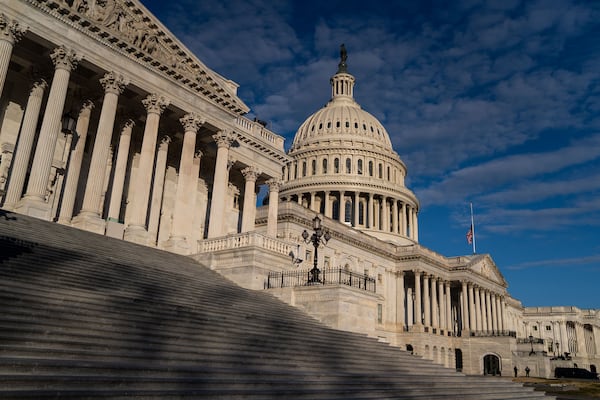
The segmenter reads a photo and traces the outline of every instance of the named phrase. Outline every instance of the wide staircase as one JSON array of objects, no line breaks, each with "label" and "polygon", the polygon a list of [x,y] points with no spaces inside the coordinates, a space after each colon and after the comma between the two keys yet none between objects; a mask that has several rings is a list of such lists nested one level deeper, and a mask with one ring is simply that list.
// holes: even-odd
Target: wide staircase
[{"label": "wide staircase", "polygon": [[266,293],[243,289],[189,258],[0,210],[0,399],[479,399],[537,399],[545,396],[504,379],[465,376],[361,335],[327,328],[301,311],[285,304]]}]

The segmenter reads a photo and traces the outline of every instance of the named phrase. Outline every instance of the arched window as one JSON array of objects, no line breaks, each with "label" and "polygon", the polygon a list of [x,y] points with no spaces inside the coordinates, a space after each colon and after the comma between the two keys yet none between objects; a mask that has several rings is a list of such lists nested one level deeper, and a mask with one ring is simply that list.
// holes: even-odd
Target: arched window
[{"label": "arched window", "polygon": [[364,174],[363,173],[363,163],[362,159],[359,159],[357,163],[357,173],[360,175]]},{"label": "arched window", "polygon": [[350,125],[349,121],[346,121],[345,126],[347,128],[351,127],[350,126]]},{"label": "arched window", "polygon": [[369,172],[369,176],[373,177],[373,162],[371,161],[369,161],[368,166]]},{"label": "arched window", "polygon": [[340,126],[340,121],[336,121],[336,127],[339,128]]},{"label": "arched window", "polygon": [[328,121],[327,124],[327,128],[330,129],[331,127],[331,121]]},{"label": "arched window", "polygon": [[360,202],[359,205],[359,219],[358,223],[359,225],[363,225],[365,224],[364,219],[364,203]]},{"label": "arched window", "polygon": [[390,181],[390,176],[391,178],[390,172],[390,168],[388,165],[387,170],[387,180]]},{"label": "arched window", "polygon": [[323,174],[327,174],[328,162],[327,158],[324,158],[322,161],[322,172]]},{"label": "arched window", "polygon": [[339,220],[339,202],[337,199],[332,202],[332,219],[337,220]]},{"label": "arched window", "polygon": [[348,199],[345,203],[344,212],[344,221],[348,223],[351,223],[352,221],[352,202],[349,200]]},{"label": "arched window", "polygon": [[337,158],[335,158],[334,161],[334,173],[339,173],[340,171],[339,159]]},{"label": "arched window", "polygon": [[311,163],[311,175],[316,175],[316,161],[314,158]]},{"label": "arched window", "polygon": [[305,177],[307,172],[307,168],[306,161],[303,161],[302,164],[302,177]]},{"label": "arched window", "polygon": [[346,160],[346,173],[349,174],[351,173],[351,160],[352,159],[348,158]]},{"label": "arched window", "polygon": [[297,163],[294,163],[294,174],[293,179],[297,179],[298,177],[298,167]]},{"label": "arched window", "polygon": [[380,162],[380,164],[378,164],[378,175],[379,179],[383,179],[383,166]]}]

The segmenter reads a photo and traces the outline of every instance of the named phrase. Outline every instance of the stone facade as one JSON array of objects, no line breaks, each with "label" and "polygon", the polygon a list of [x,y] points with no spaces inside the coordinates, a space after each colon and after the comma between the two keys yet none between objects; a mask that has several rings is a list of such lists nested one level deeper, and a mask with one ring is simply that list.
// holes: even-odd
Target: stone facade
[{"label": "stone facade", "polygon": [[[243,286],[260,291],[269,286],[270,273],[296,273],[316,265],[320,269],[337,268],[340,280],[328,286],[323,282],[265,289],[289,303],[302,308],[332,327],[367,334],[469,374],[512,373],[513,367],[531,367],[532,375],[551,376],[553,367],[577,364],[592,369],[600,363],[600,311],[569,307],[525,308],[507,292],[507,283],[489,255],[446,257],[418,244],[418,199],[405,185],[407,168],[393,148],[385,127],[353,100],[355,79],[348,71],[346,50],[331,81],[332,100],[302,123],[287,155],[282,137],[244,116],[250,110],[236,95],[237,85],[204,65],[137,0],[101,2],[81,0],[1,0],[0,23],[0,204],[3,208],[82,229],[190,256]],[[331,237],[325,246],[316,247],[302,236],[318,213]],[[354,286],[340,276],[367,277],[372,285]],[[268,194],[262,207],[257,207],[257,194],[262,186]]]}]

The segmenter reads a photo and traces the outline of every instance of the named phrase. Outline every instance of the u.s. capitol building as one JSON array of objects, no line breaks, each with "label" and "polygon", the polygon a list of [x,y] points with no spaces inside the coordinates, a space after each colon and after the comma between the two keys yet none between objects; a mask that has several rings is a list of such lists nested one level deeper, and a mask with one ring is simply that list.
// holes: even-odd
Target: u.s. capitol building
[{"label": "u.s. capitol building", "polygon": [[[337,70],[331,78],[331,100],[302,123],[287,154],[283,138],[260,122],[244,117],[250,110],[237,95],[237,84],[207,67],[137,0],[0,0],[0,205],[3,209],[161,249],[187,255],[245,287],[270,292],[336,328],[368,334],[446,366],[472,374],[511,374],[515,366],[522,371],[528,366],[533,376],[552,376],[554,367],[574,365],[594,370],[600,362],[600,310],[582,310],[575,307],[525,307],[507,292],[507,283],[489,254],[446,257],[419,245],[419,200],[405,184],[407,167],[392,146],[386,128],[354,100],[355,83],[344,47]],[[257,206],[257,194],[263,186],[267,194],[263,206]]]}]

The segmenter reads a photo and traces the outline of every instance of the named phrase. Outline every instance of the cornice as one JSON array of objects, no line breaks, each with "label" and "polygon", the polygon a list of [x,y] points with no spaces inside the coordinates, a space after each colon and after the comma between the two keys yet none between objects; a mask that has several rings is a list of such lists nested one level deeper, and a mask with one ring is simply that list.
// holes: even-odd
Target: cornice
[{"label": "cornice", "polygon": [[237,115],[243,115],[250,109],[226,87],[217,74],[207,68],[143,7],[133,0],[115,0],[113,9],[108,10],[96,2],[96,7],[102,14],[93,14],[88,10],[74,10],[65,1],[47,0],[21,0],[59,20],[66,25],[96,40],[117,53],[199,95],[208,102]]}]

